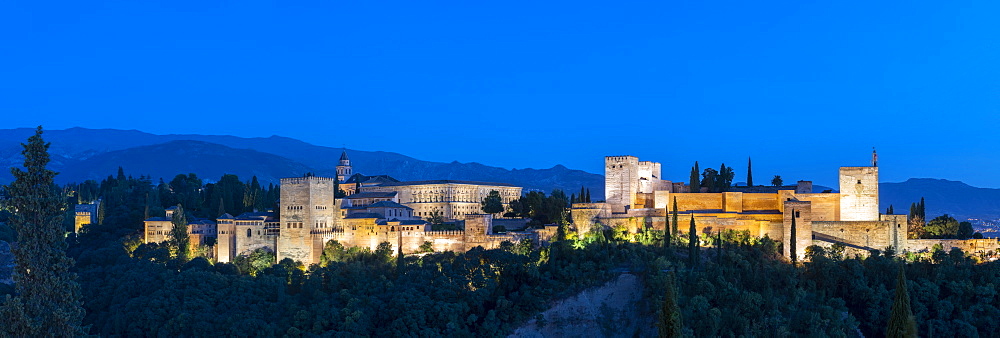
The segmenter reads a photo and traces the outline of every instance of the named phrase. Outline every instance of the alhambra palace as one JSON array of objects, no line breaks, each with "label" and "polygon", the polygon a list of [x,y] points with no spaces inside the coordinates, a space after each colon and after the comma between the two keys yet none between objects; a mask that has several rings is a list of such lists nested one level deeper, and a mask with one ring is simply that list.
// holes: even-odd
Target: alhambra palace
[{"label": "alhambra palace", "polygon": [[[447,180],[401,182],[387,175],[369,176],[354,173],[346,151],[340,159],[335,178],[309,176],[280,179],[280,210],[219,216],[216,220],[194,220],[188,225],[192,246],[215,242],[207,251],[216,261],[225,262],[258,249],[274,252],[279,260],[289,258],[308,265],[318,263],[325,243],[334,239],[345,246],[374,248],[385,241],[404,253],[418,252],[421,246],[430,243],[435,251],[464,251],[475,247],[494,248],[505,242],[531,241],[536,245],[546,245],[555,236],[557,225],[493,234],[494,224],[523,225],[525,220],[505,219],[482,213],[480,202],[492,191],[499,191],[505,208],[522,194],[522,188],[510,184]],[[953,246],[972,253],[1000,250],[997,239],[950,240],[946,239],[907,239],[907,216],[880,214],[877,163],[873,160],[870,166],[839,168],[839,192],[813,192],[812,181],[800,181],[794,186],[733,186],[727,192],[711,193],[691,190],[689,185],[662,179],[660,163],[639,160],[633,156],[607,156],[605,160],[605,203],[572,203],[570,228],[582,234],[596,227],[625,227],[633,232],[649,229],[663,231],[675,211],[685,233],[690,219],[694,219],[699,235],[731,230],[742,231],[783,242],[784,256],[805,258],[806,247],[841,245],[850,253],[867,254],[870,250],[925,251],[939,243],[947,250]],[[166,217],[153,217],[145,220],[145,243],[156,243],[168,240],[173,210],[168,209]],[[438,214],[444,221],[457,223],[462,230],[433,230],[427,218]],[[77,206],[77,228],[91,222],[93,206]],[[335,181],[348,195],[344,198],[335,198]],[[789,241],[795,241],[795,252],[789,252]]]}]

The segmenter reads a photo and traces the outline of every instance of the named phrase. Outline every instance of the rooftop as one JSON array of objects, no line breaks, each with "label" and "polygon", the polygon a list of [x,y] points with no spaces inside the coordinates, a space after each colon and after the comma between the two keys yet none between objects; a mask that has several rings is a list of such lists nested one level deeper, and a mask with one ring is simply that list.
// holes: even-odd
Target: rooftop
[{"label": "rooftop", "polygon": [[357,193],[347,196],[346,198],[350,199],[373,198],[389,198],[397,196],[397,192],[361,192]]},{"label": "rooftop", "polygon": [[406,206],[392,201],[381,201],[368,205],[367,208],[403,208],[412,210],[412,208]]}]

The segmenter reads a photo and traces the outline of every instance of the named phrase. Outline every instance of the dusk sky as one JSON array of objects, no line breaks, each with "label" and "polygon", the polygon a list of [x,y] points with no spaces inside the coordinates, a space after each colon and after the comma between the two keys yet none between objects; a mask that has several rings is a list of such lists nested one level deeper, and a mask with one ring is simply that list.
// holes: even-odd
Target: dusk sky
[{"label": "dusk sky", "polygon": [[248,137],[287,136],[320,145],[397,152],[423,160],[473,162],[510,168],[547,168],[557,164],[603,174],[603,156],[628,154],[663,163],[665,179],[686,180],[693,161],[715,168],[722,162],[735,168],[737,181],[744,180],[747,157],[753,157],[756,182],[765,182],[778,173],[788,181],[805,179],[832,186],[839,166],[867,165],[873,146],[879,150],[882,182],[898,182],[914,176],[961,180],[975,186],[1000,188],[1000,19],[1000,3],[923,1],[725,2],[494,2],[223,1],[66,1],[0,1],[0,129],[44,125],[48,130],[72,127],[134,129],[154,133],[225,134]]}]

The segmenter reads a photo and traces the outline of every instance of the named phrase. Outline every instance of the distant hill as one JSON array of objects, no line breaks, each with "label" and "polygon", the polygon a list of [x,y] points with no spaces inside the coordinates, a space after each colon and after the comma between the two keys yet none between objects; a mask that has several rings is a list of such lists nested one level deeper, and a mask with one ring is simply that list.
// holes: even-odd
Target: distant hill
[{"label": "distant hill", "polygon": [[60,175],[61,180],[77,182],[89,179],[100,179],[116,173],[120,165],[127,174],[135,176],[144,175],[152,177],[155,183],[160,177],[169,182],[176,174],[196,173],[200,178],[215,181],[225,174],[234,174],[244,179],[257,176],[259,180],[266,182],[276,182],[283,177],[299,176],[312,170],[305,165],[276,155],[245,149],[236,149],[208,142],[182,140],[112,151],[92,156],[64,168]]},{"label": "distant hill", "polygon": [[982,188],[973,187],[959,181],[927,178],[911,178],[903,183],[880,183],[880,205],[884,211],[892,203],[896,213],[908,213],[910,204],[919,201],[921,197],[925,198],[927,217],[933,217],[948,214],[961,220],[968,218],[975,218],[996,219],[1000,218],[1000,189]]},{"label": "distant hill", "polygon": [[[333,176],[340,155],[345,149],[319,146],[286,137],[246,138],[222,135],[156,135],[134,130],[70,128],[66,130],[46,130],[44,136],[51,145],[52,169],[62,172],[56,179],[62,183],[104,178],[115,173],[120,164],[130,176],[146,175],[167,180],[180,173],[194,172],[204,179],[216,180],[224,173],[233,173],[244,179],[256,174],[261,181],[277,183],[277,179],[312,172],[322,176]],[[571,192],[578,191],[581,186],[590,187],[593,199],[603,199],[603,176],[567,168],[560,165],[547,169],[516,169],[512,170],[475,163],[446,163],[423,161],[397,153],[346,149],[357,172],[369,175],[387,174],[401,180],[451,179],[501,182],[519,185],[529,189],[549,192],[555,188]],[[0,165],[7,167],[21,165],[20,146],[35,130],[28,128],[0,130]],[[12,181],[9,171],[3,169],[0,173],[0,185]],[[171,143],[176,141],[196,141],[201,143]]]}]

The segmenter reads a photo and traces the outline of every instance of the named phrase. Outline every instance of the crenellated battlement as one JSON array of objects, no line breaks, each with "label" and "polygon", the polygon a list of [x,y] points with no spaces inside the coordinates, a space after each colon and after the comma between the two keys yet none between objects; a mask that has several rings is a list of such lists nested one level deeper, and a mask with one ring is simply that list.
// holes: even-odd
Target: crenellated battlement
[{"label": "crenellated battlement", "polygon": [[301,177],[283,178],[279,180],[282,185],[289,184],[306,184],[310,182],[332,183],[334,178],[311,176],[306,177]]}]

